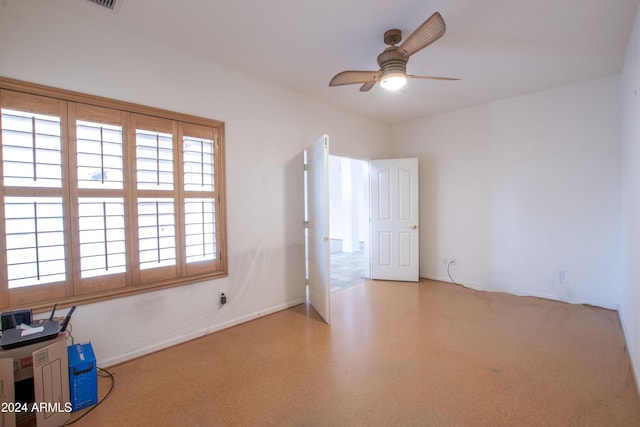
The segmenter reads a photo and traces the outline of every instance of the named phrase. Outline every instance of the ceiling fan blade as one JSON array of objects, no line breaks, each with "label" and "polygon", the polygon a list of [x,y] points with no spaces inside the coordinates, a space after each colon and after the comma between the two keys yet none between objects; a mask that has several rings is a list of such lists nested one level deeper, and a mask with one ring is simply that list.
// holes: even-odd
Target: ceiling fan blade
[{"label": "ceiling fan blade", "polygon": [[332,78],[328,86],[335,86],[353,84],[377,82],[380,78],[380,71],[346,71],[339,73]]},{"label": "ceiling fan blade", "polygon": [[376,81],[372,81],[374,82],[368,82],[363,84],[360,89],[361,92],[365,92],[369,91],[374,85],[375,87]]},{"label": "ceiling fan blade", "polygon": [[441,15],[437,12],[436,12],[422,24],[410,35],[406,39],[398,48],[398,52],[399,52],[408,57],[431,44],[443,36],[446,29],[445,23]]},{"label": "ceiling fan blade", "polygon": [[427,76],[411,75],[407,75],[407,78],[427,79],[432,80],[462,80],[459,78],[442,77],[432,76]]}]

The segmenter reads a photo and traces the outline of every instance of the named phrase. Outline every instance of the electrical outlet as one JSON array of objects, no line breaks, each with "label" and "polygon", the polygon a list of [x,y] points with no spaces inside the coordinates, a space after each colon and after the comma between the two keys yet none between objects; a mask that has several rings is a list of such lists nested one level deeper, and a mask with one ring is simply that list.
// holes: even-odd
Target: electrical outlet
[{"label": "electrical outlet", "polygon": [[452,265],[456,265],[457,261],[455,257],[451,257],[450,260],[450,264]]}]

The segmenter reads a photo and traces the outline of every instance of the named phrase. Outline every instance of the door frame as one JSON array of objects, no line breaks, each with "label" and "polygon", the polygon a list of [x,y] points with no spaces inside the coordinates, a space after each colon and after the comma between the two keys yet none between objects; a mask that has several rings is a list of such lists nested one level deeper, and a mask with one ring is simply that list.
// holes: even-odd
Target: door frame
[{"label": "door frame", "polygon": [[[334,174],[339,173],[332,168],[332,159],[348,160],[352,162],[351,166],[357,165],[358,166],[366,166],[366,173],[361,178],[361,183],[365,187],[360,189],[363,200],[362,206],[358,209],[359,213],[357,222],[358,232],[358,240],[361,236],[364,244],[364,256],[365,260],[364,271],[364,278],[371,278],[370,265],[370,241],[371,237],[370,222],[370,160],[352,157],[345,155],[329,153],[329,186],[333,189],[336,183]],[[344,189],[344,183],[340,179],[340,183],[343,187],[339,190],[330,190],[330,226],[332,232],[336,230],[334,220],[336,211],[334,203],[338,195],[344,197],[342,190]],[[353,191],[354,183],[352,179],[350,185],[350,190]],[[355,175],[351,170],[351,178]],[[330,235],[330,239],[335,236]],[[349,195],[352,197],[353,192]]]}]

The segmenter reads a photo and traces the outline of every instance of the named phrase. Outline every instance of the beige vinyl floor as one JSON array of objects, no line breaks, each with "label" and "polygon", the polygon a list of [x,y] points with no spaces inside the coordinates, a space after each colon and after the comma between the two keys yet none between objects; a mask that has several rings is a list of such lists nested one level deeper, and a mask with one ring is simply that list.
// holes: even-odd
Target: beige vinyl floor
[{"label": "beige vinyl floor", "polygon": [[[640,403],[618,317],[616,312],[590,306],[574,305],[536,298],[475,291],[448,283],[424,280],[418,283],[365,281],[332,294],[331,326],[322,322],[312,308],[304,304],[110,368],[115,376],[115,389],[108,399],[75,425],[84,426],[640,426]],[[100,394],[106,393],[107,380],[100,377]]]}]

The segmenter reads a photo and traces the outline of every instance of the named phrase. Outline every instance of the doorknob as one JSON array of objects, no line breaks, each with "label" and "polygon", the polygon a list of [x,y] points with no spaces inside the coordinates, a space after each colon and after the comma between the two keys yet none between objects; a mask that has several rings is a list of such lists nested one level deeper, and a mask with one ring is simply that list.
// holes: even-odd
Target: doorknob
[{"label": "doorknob", "polygon": [[414,230],[418,228],[417,225],[413,225],[408,227],[411,229],[415,229]]}]

